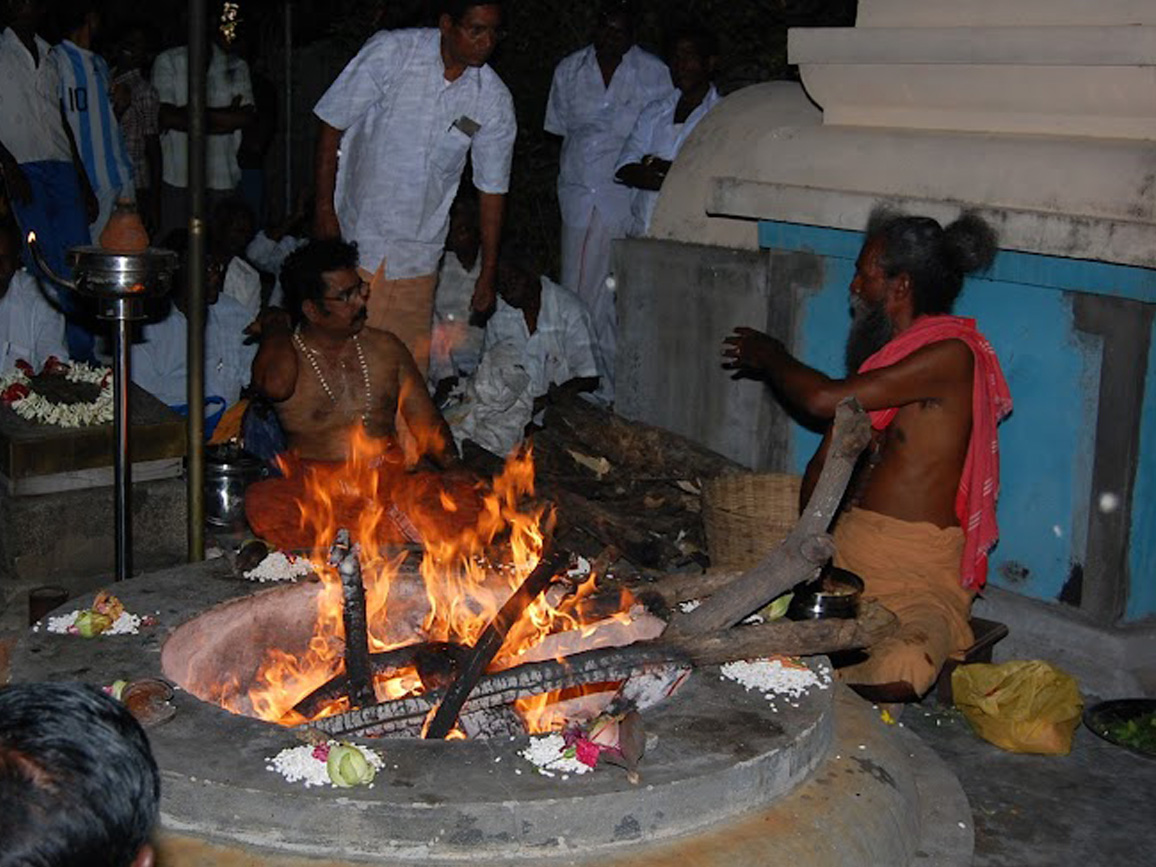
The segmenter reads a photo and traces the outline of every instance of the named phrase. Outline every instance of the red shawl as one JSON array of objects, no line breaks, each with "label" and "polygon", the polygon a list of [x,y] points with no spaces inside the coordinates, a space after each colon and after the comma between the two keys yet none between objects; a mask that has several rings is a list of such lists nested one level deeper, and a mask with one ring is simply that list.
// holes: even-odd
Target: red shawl
[{"label": "red shawl", "polygon": [[[1012,399],[997,358],[990,344],[976,329],[974,319],[947,315],[921,316],[907,329],[866,360],[859,369],[860,373],[894,364],[922,347],[944,340],[957,339],[964,341],[971,349],[975,360],[972,408],[972,430],[955,504],[955,513],[965,533],[965,540],[960,579],[965,588],[978,591],[985,585],[988,553],[998,539],[996,506],[999,490],[999,459],[997,425],[1012,410]],[[873,427],[881,431],[891,423],[898,411],[896,407],[869,412]]]}]

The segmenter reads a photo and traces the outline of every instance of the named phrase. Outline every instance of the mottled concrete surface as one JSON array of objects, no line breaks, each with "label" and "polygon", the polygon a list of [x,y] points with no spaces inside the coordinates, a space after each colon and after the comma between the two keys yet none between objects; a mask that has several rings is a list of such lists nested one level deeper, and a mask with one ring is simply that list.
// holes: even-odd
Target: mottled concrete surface
[{"label": "mottled concrete surface", "polygon": [[[975,867],[1100,867],[1156,864],[1156,834],[1153,830],[1153,806],[1156,802],[1156,759],[1145,759],[1101,740],[1082,725],[1077,731],[1070,756],[1035,756],[1007,753],[975,736],[958,710],[940,707],[930,700],[923,706],[910,707],[901,719],[905,727],[919,735],[949,765],[961,781],[970,801],[975,827]],[[1090,706],[1096,699],[1085,696]]]}]

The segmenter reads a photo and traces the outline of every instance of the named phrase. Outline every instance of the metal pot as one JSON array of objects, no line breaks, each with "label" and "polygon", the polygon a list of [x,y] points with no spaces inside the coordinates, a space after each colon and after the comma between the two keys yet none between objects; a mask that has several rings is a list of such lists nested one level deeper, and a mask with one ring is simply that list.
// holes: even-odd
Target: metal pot
[{"label": "metal pot", "polygon": [[232,445],[210,447],[206,450],[205,473],[205,521],[212,526],[233,530],[241,529],[245,526],[244,497],[248,485],[263,478],[267,472],[262,461]]},{"label": "metal pot", "polygon": [[802,585],[796,589],[787,616],[793,620],[836,618],[852,619],[857,616],[860,597],[864,587],[862,579],[853,573],[837,567],[828,566],[815,581]]}]

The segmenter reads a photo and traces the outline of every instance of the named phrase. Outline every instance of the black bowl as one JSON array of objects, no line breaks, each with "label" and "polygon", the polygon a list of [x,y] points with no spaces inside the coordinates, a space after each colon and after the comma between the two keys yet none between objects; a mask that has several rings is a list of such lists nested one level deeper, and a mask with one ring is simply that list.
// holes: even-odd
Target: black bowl
[{"label": "black bowl", "polygon": [[859,602],[864,586],[862,579],[852,572],[836,567],[826,567],[816,580],[796,587],[792,601],[788,609],[787,618],[794,620],[823,619],[830,618],[853,619],[858,615]]},{"label": "black bowl", "polygon": [[1126,722],[1156,711],[1156,699],[1118,699],[1101,702],[1085,710],[1083,717],[1084,724],[1095,734],[1108,742],[1121,747],[1135,754],[1151,759],[1156,759],[1156,753],[1140,749],[1118,740],[1113,736],[1112,729],[1115,724]]}]

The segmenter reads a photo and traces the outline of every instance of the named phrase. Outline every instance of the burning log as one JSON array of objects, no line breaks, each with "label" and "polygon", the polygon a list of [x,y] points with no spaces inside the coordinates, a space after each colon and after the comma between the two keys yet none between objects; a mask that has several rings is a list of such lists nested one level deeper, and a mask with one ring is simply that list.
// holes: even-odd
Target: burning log
[{"label": "burning log", "polygon": [[[467,732],[493,728],[490,717],[522,698],[588,684],[620,682],[644,674],[657,683],[669,682],[682,669],[779,654],[804,656],[868,646],[893,631],[897,623],[895,616],[878,604],[864,603],[859,617],[854,620],[783,621],[725,629],[714,633],[661,639],[615,648],[600,648],[574,654],[561,661],[551,660],[528,663],[481,677],[460,710],[461,723]],[[314,721],[310,726],[334,736],[352,735],[418,737],[430,712],[440,704],[441,690]]]},{"label": "burning log", "polygon": [[[417,642],[370,655],[371,670],[374,676],[393,674],[406,667],[421,667],[420,661],[435,656],[451,659],[453,668],[459,668],[470,649],[463,645],[444,642]],[[328,704],[349,694],[349,679],[343,672],[301,699],[294,707],[294,711],[307,718],[313,717]]]},{"label": "burning log", "polygon": [[350,702],[355,707],[362,707],[376,703],[376,696],[373,687],[373,675],[369,649],[365,594],[359,558],[360,549],[358,545],[352,544],[349,531],[341,528],[327,558],[329,565],[335,567],[341,580],[343,595],[343,618],[345,633],[344,661]]},{"label": "burning log", "polygon": [[510,629],[518,620],[526,608],[544,591],[568,556],[551,549],[547,541],[536,567],[518,589],[505,603],[481,635],[453,681],[448,687],[426,734],[428,739],[443,739],[451,732],[469,695],[502,646]]},{"label": "burning log", "polygon": [[837,410],[827,460],[808,504],[793,530],[763,561],[713,595],[691,614],[673,621],[667,631],[672,639],[697,634],[705,634],[736,625],[749,615],[799,583],[815,577],[821,567],[834,553],[833,543],[826,532],[838,509],[859,456],[870,440],[871,432],[869,418],[853,397],[842,400]]}]

